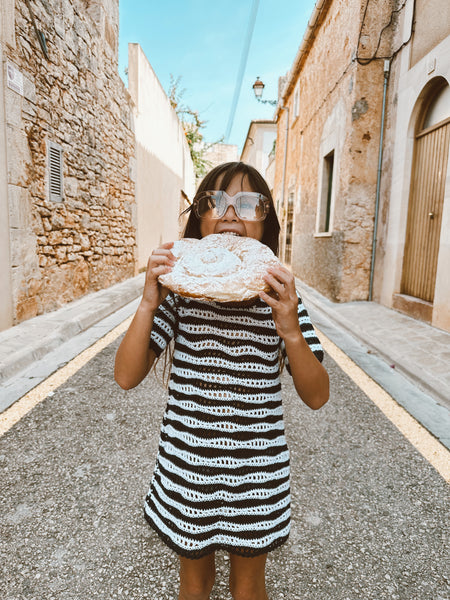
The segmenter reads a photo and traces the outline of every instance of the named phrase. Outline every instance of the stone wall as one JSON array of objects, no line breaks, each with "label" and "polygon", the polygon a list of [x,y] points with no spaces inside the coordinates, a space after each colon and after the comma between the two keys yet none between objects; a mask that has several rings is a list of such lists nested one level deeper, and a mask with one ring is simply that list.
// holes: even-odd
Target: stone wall
[{"label": "stone wall", "polygon": [[[118,74],[118,0],[57,0],[30,3],[37,27],[45,35],[48,59],[42,50],[26,2],[15,2],[15,41],[4,46],[3,58],[23,76],[23,94],[5,86],[5,106],[7,134],[8,192],[12,276],[12,300],[15,323],[53,309],[82,295],[111,285],[135,274],[135,236],[134,162],[135,150],[132,102]],[[49,141],[63,149],[63,197],[61,202],[51,202],[49,195]]]},{"label": "stone wall", "polygon": [[[286,217],[286,202],[289,195],[294,196],[294,226],[292,268],[298,276],[323,294],[336,301],[367,300],[369,287],[371,251],[375,202],[383,84],[383,61],[376,60],[362,66],[355,59],[357,48],[360,56],[371,57],[376,50],[380,31],[389,21],[392,3],[387,0],[369,4],[360,38],[361,21],[366,3],[356,0],[333,0],[317,25],[312,43],[297,72],[288,74],[291,80],[290,91],[283,99],[289,110],[288,146],[284,200],[281,217]],[[325,156],[334,151],[334,167],[329,232],[321,232],[318,226],[321,200],[327,183],[324,170]],[[287,110],[279,112],[276,154],[275,197],[281,200]],[[377,55],[389,55],[395,20],[381,37]],[[294,98],[297,85],[300,90],[300,109],[297,117],[294,113]]]}]

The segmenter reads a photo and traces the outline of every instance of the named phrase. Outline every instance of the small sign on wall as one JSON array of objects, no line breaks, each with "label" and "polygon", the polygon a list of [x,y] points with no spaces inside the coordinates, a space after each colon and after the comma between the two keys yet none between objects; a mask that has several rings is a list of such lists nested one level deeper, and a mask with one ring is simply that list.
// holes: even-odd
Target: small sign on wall
[{"label": "small sign on wall", "polygon": [[23,76],[21,72],[11,63],[7,63],[7,86],[14,91],[22,96],[24,95],[23,80]]}]

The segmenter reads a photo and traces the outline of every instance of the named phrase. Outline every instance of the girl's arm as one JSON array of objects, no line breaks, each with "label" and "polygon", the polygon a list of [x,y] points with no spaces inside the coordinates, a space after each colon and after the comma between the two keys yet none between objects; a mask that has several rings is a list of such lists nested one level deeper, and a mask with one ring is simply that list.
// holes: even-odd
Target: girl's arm
[{"label": "girl's arm", "polygon": [[149,348],[149,343],[154,317],[159,306],[168,294],[168,290],[159,284],[157,279],[159,275],[170,272],[175,261],[175,257],[170,250],[173,245],[173,241],[163,245],[152,253],[148,262],[143,296],[132,322],[116,353],[114,374],[116,382],[124,389],[130,389],[138,385],[147,375],[156,357],[155,352]]},{"label": "girl's arm", "polygon": [[283,267],[270,269],[265,279],[276,295],[261,293],[261,297],[272,309],[272,314],[278,333],[284,342],[291,372],[296,390],[301,399],[311,408],[315,410],[320,408],[327,402],[329,395],[329,380],[327,372],[311,350],[301,331],[297,313],[298,302],[293,275]]}]

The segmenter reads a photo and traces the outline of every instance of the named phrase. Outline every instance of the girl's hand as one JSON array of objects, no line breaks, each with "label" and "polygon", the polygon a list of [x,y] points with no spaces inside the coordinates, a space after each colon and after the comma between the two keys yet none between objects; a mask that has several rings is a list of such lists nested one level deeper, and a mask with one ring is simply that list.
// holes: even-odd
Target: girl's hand
[{"label": "girl's hand", "polygon": [[155,311],[167,296],[169,290],[161,285],[158,281],[158,276],[170,272],[175,263],[176,259],[171,250],[173,246],[173,242],[168,242],[153,251],[148,261],[144,288],[142,302],[150,310]]},{"label": "girl's hand", "polygon": [[270,268],[264,279],[272,288],[272,293],[261,292],[260,296],[272,309],[272,313],[278,334],[285,342],[288,340],[298,340],[302,335],[298,318],[298,298],[295,287],[295,282],[293,274],[284,267],[280,267],[274,268]]}]

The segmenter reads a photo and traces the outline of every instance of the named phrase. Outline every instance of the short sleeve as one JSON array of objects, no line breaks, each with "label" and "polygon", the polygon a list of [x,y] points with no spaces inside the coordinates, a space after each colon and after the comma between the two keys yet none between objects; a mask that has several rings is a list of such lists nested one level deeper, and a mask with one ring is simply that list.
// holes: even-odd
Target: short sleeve
[{"label": "short sleeve", "polygon": [[[300,296],[298,298],[298,314],[299,322],[302,333],[310,348],[318,360],[322,363],[324,356],[324,354],[322,346],[316,334],[310,318]],[[282,349],[283,357],[285,360],[286,368],[291,375],[291,373],[284,345],[282,343]]]},{"label": "short sleeve", "polygon": [[166,298],[159,307],[155,315],[151,333],[149,347],[155,352],[156,356],[160,355],[173,338],[175,332],[177,320],[176,303],[174,295],[170,292]]}]

